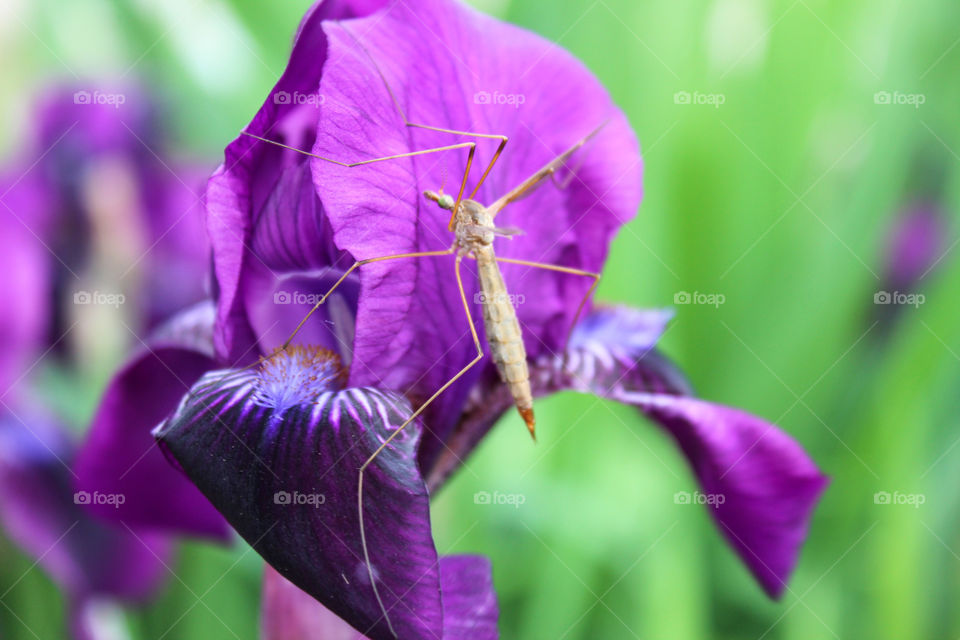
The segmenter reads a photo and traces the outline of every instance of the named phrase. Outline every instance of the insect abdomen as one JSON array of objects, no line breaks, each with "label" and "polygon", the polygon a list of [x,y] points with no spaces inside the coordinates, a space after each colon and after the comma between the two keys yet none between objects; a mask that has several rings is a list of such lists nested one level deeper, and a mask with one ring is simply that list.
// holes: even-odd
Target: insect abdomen
[{"label": "insect abdomen", "polygon": [[513,304],[507,291],[492,248],[488,247],[476,252],[476,257],[482,294],[483,315],[486,334],[491,351],[491,356],[503,381],[507,384],[514,401],[532,436],[534,435],[535,422],[532,408],[533,404],[525,349],[521,332]]}]

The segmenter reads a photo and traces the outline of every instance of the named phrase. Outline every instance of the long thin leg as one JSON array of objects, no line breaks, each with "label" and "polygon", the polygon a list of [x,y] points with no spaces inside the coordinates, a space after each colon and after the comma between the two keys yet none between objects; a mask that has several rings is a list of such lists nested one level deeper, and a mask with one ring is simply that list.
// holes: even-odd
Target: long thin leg
[{"label": "long thin leg", "polygon": [[399,159],[432,153],[463,148],[474,148],[476,143],[468,142],[458,143],[451,145],[436,147],[357,161],[349,162],[323,156],[272,140],[246,131],[241,131],[243,135],[315,158],[344,167],[351,168],[394,159]]},{"label": "long thin leg", "polygon": [[[467,181],[472,165],[475,153],[476,143],[472,142],[466,142],[380,157],[358,161],[348,162],[315,154],[310,152],[244,131],[241,131],[242,135],[305,155],[347,168],[362,166],[384,161],[406,158],[437,152],[468,148],[468,157],[448,228],[452,231],[456,214],[466,188]],[[506,143],[504,139],[490,164],[483,175],[484,180]],[[473,192],[482,184],[482,179]]]},{"label": "long thin leg", "polygon": [[579,305],[570,328],[568,331],[564,344],[562,365],[565,370],[569,343],[580,316],[588,300],[595,290],[601,276],[601,274],[569,267],[537,262],[515,259],[496,257],[497,262],[516,264],[553,271],[589,277],[593,278],[593,282],[585,294]]},{"label": "long thin leg", "polygon": [[519,185],[490,205],[488,210],[494,217],[507,205],[528,195],[540,185],[544,179],[553,175],[559,167],[565,165],[566,161],[579,149],[583,146],[605,127],[608,121],[604,121],[596,128],[553,159]]},{"label": "long thin leg", "polygon": [[370,263],[402,258],[411,258],[435,256],[450,255],[455,251],[455,246],[448,249],[432,251],[395,254],[356,261],[330,288],[315,304],[305,316],[298,324],[291,335],[273,355],[286,350],[308,320],[351,273],[359,267]]},{"label": "long thin leg", "polygon": [[[569,169],[568,175],[562,179],[557,179],[557,173],[555,172],[550,175],[551,180],[556,187],[561,190],[567,189],[576,177],[585,160],[585,152],[583,152],[579,154],[578,153],[579,159],[575,167]],[[591,135],[591,141],[594,139]]]},{"label": "long thin leg", "polygon": [[455,271],[460,297],[467,319],[472,339],[477,350],[477,356],[444,384],[432,395],[376,449],[360,468],[358,483],[358,504],[360,531],[363,552],[373,590],[385,619],[392,633],[397,636],[377,587],[366,541],[363,512],[363,486],[364,472],[382,451],[443,392],[483,358],[483,350],[470,311],[463,285],[460,269],[463,255],[458,255],[455,264]]}]

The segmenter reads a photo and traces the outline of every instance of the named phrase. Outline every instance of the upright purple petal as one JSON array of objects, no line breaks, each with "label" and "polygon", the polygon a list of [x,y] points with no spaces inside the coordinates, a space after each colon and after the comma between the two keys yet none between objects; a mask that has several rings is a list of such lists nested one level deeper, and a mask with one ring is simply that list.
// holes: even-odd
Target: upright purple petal
[{"label": "upright purple petal", "polygon": [[[263,352],[278,345],[273,336],[263,337],[263,316],[286,317],[301,308],[272,309],[274,293],[292,293],[276,287],[278,280],[292,273],[304,273],[334,265],[344,269],[352,262],[334,247],[328,222],[311,184],[306,156],[241,135],[226,147],[224,162],[209,181],[206,197],[207,225],[213,248],[215,274],[219,292],[215,344],[219,358],[232,363],[257,357],[250,347],[264,341]],[[319,115],[319,84],[326,57],[327,41],[321,25],[324,20],[362,15],[379,7],[384,1],[336,0],[317,2],[306,15],[299,28],[287,68],[245,131],[304,150],[313,146]]]},{"label": "upright purple petal", "polygon": [[573,334],[567,367],[562,371],[560,359],[541,363],[536,374],[550,381],[548,387],[575,389],[633,405],[672,434],[687,457],[705,494],[715,497],[709,509],[720,530],[770,596],[779,597],[784,590],[806,536],[812,512],[828,481],[798,443],[772,424],[745,412],[682,395],[684,388],[676,382],[676,369],[665,368],[661,359],[651,361],[649,314],[624,308],[600,310],[584,320]]},{"label": "upright purple petal", "polygon": [[203,191],[213,167],[200,164],[173,164],[172,171],[152,172],[142,187],[146,201],[151,203],[147,221],[150,244],[143,256],[145,290],[149,293],[145,310],[148,329],[155,328],[183,309],[210,298],[210,247],[204,220]]},{"label": "upright purple petal", "polygon": [[109,383],[76,464],[77,488],[88,493],[121,494],[127,498],[120,506],[91,504],[89,508],[99,516],[120,521],[139,528],[202,536],[222,540],[229,539],[229,527],[203,494],[180,472],[170,466],[151,435],[151,430],[175,410],[181,398],[204,372],[213,369],[211,335],[214,309],[211,303],[206,303],[181,314],[158,332],[145,347],[140,349]]},{"label": "upright purple petal", "polygon": [[[594,76],[565,50],[534,34],[479,13],[458,2],[424,0],[415,4],[399,2],[368,18],[325,24],[331,48],[319,89],[324,101],[314,153],[350,162],[462,142],[473,138],[407,127],[394,102],[402,106],[410,123],[510,136],[503,155],[476,197],[488,205],[603,122],[608,125],[570,161],[557,182],[573,179],[564,190],[550,183],[506,208],[496,223],[523,229],[526,234],[498,243],[499,255],[600,271],[613,233],[635,214],[641,195],[641,166],[636,140],[626,120]],[[363,266],[351,384],[385,384],[422,401],[453,376],[474,354],[454,276],[451,257],[389,261]],[[358,259],[449,247],[453,239],[446,227],[449,216],[423,197],[424,189],[456,191],[467,156],[462,150],[348,168],[313,160],[314,182],[332,225],[337,246]],[[522,303],[517,308],[530,357],[559,350],[590,279],[515,265],[503,265],[507,284]],[[478,366],[437,400],[425,418],[431,433],[444,438],[459,416],[470,387],[483,374]],[[468,188],[474,185],[496,149],[496,141],[481,138]],[[468,261],[465,276],[466,293],[472,305],[477,285]],[[437,441],[427,440],[420,458],[427,464],[440,447]]]},{"label": "upright purple petal", "polygon": [[[280,574],[373,640],[394,638],[371,584],[361,542],[357,498],[358,469],[412,412],[408,402],[398,395],[372,388],[340,388],[341,372],[334,355],[318,349],[298,349],[272,357],[258,368],[208,372],[193,388],[174,415],[154,432],[162,445],[237,530]],[[478,594],[476,578],[466,585],[454,575],[448,590],[431,536],[428,495],[415,460],[421,426],[413,423],[382,449],[365,474],[363,511],[370,562],[382,603],[399,638],[442,638],[446,597],[453,601],[453,617],[470,613],[479,617],[475,623],[483,627],[490,616],[490,593]]]}]

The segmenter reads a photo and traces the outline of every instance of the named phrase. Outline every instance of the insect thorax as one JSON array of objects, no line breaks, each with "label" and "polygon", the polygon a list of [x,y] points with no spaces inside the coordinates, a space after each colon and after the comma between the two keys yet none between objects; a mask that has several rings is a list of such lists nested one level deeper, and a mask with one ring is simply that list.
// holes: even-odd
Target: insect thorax
[{"label": "insect thorax", "polygon": [[495,236],[493,219],[486,207],[478,202],[470,199],[461,200],[461,203],[456,215],[454,231],[459,246],[469,251],[492,245]]}]

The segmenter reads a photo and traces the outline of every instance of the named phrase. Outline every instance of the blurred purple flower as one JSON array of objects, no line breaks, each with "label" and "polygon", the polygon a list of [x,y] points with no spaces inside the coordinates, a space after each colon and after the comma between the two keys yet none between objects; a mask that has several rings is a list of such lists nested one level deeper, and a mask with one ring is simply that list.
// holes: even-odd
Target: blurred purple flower
[{"label": "blurred purple flower", "polygon": [[[207,329],[205,355],[179,350],[180,333],[202,352],[203,336],[193,335],[202,306],[163,327],[158,324],[176,311],[206,299],[210,253],[202,216],[201,184],[210,171],[166,157],[161,125],[149,95],[129,87],[102,94],[123,98],[122,104],[98,103],[90,92],[59,88],[47,93],[38,103],[36,132],[23,159],[2,183],[0,222],[4,230],[0,262],[23,277],[8,279],[4,285],[12,299],[23,301],[0,314],[0,322],[11,326],[2,335],[4,354],[0,363],[0,395],[44,353],[43,339],[57,348],[69,326],[66,312],[80,290],[104,272],[127,295],[138,295],[135,317],[122,319],[136,347],[133,361],[109,386],[77,463],[77,489],[137,496],[121,505],[89,505],[92,511],[135,527],[191,533],[225,540],[230,529],[197,489],[168,465],[148,434],[211,362],[210,334]],[[177,369],[180,388],[144,385]],[[140,344],[138,333],[156,335],[152,351]]]},{"label": "blurred purple flower", "polygon": [[122,495],[75,493],[72,484],[72,466],[76,447],[68,433],[56,420],[36,409],[19,405],[0,413],[0,520],[7,535],[45,570],[61,588],[69,601],[73,635],[79,640],[90,637],[88,606],[100,599],[116,599],[126,602],[140,602],[148,598],[162,582],[172,555],[172,544],[164,538],[127,527],[105,523],[91,516],[82,505],[101,500],[114,504],[125,499]]},{"label": "blurred purple flower", "polygon": [[883,255],[884,267],[880,290],[875,292],[871,317],[879,326],[879,336],[883,337],[888,335],[906,306],[923,304],[923,294],[918,292],[924,279],[936,266],[941,259],[948,241],[949,231],[947,221],[938,207],[930,202],[922,202],[905,209],[893,222],[889,230]]},{"label": "blurred purple flower", "polygon": [[[90,281],[86,274],[98,268],[106,270],[127,295],[138,294],[136,310],[144,326],[151,327],[180,308],[207,298],[205,268],[210,253],[203,226],[201,188],[210,168],[174,159],[166,153],[161,124],[150,96],[132,86],[91,93],[58,86],[45,92],[36,105],[35,126],[17,160],[4,170],[0,185],[0,210],[21,228],[30,243],[42,248],[49,263],[49,282],[46,286],[52,305],[51,343],[57,343],[67,327],[67,305],[74,301],[73,295]],[[99,103],[92,95],[123,96],[122,104]]]},{"label": "blurred purple flower", "polygon": [[47,332],[51,301],[47,289],[49,278],[50,265],[46,251],[8,209],[0,207],[0,272],[9,275],[0,279],[0,300],[7,301],[0,315],[0,402],[11,402],[20,383],[32,368],[37,357],[42,351]]},{"label": "blurred purple flower", "polygon": [[[197,489],[182,477],[180,493],[157,493],[149,479],[134,487],[130,482],[144,479],[132,473],[119,487],[79,486],[82,472],[124,462],[82,454],[53,416],[38,409],[30,387],[35,369],[50,351],[69,352],[63,347],[70,306],[78,289],[124,270],[118,285],[142,293],[141,305],[127,321],[135,332],[191,302],[203,299],[210,253],[202,221],[201,174],[195,165],[163,158],[162,134],[147,95],[124,88],[120,107],[77,98],[72,89],[55,88],[38,101],[28,146],[0,176],[0,268],[16,277],[4,278],[0,287],[3,299],[11,302],[0,313],[0,515],[6,533],[47,570],[72,601],[71,621],[75,637],[88,638],[99,614],[95,602],[105,597],[129,601],[145,600],[157,586],[172,553],[172,541],[160,535],[144,514],[185,514],[222,539],[229,529]],[[138,390],[137,405],[122,407],[140,420],[148,420],[163,396]],[[147,431],[170,410],[166,407],[139,431],[141,454],[156,448]],[[144,457],[143,465],[171,471],[159,452]],[[102,522],[97,513],[132,515],[121,523]],[[130,502],[141,488],[148,490],[153,503]],[[158,331],[161,338],[177,331],[168,327]],[[177,357],[160,351],[157,360]]]},{"label": "blurred purple flower", "polygon": [[[281,344],[309,307],[356,259],[450,246],[445,217],[419,194],[442,185],[446,168],[461,166],[462,156],[428,156],[346,170],[242,136],[230,144],[207,190],[207,215],[217,286],[213,359],[220,368],[204,373],[156,433],[169,455],[235,528],[280,574],[371,639],[393,638],[370,584],[359,540],[356,469],[410,413],[473,355],[450,264],[438,258],[366,266],[351,276],[297,337],[302,347],[246,368]],[[504,210],[503,225],[523,228],[527,234],[497,247],[500,255],[600,271],[615,231],[635,214],[641,195],[641,164],[636,142],[624,116],[584,65],[544,39],[451,2],[420,0],[415,11],[400,2],[366,18],[336,21],[364,13],[348,2],[319,2],[303,21],[287,69],[246,131],[332,157],[355,160],[449,144],[452,136],[405,128],[392,98],[405,107],[409,121],[509,135],[510,144],[476,199],[489,203],[602,122],[609,123],[577,156],[566,190],[546,186]],[[518,307],[536,396],[571,388],[633,405],[677,440],[705,492],[725,496],[710,509],[721,531],[770,595],[778,597],[792,571],[814,506],[827,481],[799,445],[773,425],[743,412],[693,398],[680,372],[654,348],[670,316],[669,312],[597,308],[580,320],[563,358],[564,339],[589,281],[509,264],[503,269],[511,292],[532,302]],[[495,637],[496,602],[492,587],[471,592],[467,587],[489,584],[489,568],[476,558],[438,558],[432,539],[428,500],[512,403],[489,359],[444,393],[419,422],[392,441],[367,471],[364,514],[373,572],[393,625],[401,637]],[[202,366],[159,369],[136,385],[119,385],[120,404],[135,406],[135,386],[176,397]],[[492,91],[525,96],[522,107],[496,105],[476,97]],[[476,163],[488,163],[495,146],[481,142]],[[180,348],[210,359],[210,352],[182,340]],[[387,94],[372,57],[395,93]],[[273,605],[296,607],[289,593]],[[350,375],[345,382],[333,351]],[[467,277],[468,301],[477,285]]]},{"label": "blurred purple flower", "polygon": [[947,232],[947,224],[942,214],[936,206],[931,204],[918,204],[909,208],[895,220],[889,233],[886,244],[884,281],[890,290],[905,292],[914,291],[923,277],[932,269],[940,258],[944,249]]}]

